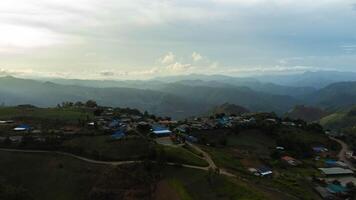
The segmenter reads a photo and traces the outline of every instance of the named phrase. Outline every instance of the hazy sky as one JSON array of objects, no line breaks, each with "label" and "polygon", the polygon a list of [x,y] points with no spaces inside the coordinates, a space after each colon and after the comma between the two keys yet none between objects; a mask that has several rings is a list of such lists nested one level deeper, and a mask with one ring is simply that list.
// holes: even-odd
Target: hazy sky
[{"label": "hazy sky", "polygon": [[238,75],[246,75],[266,73],[290,73],[311,70],[327,70],[356,71],[356,0],[148,0],[0,0],[0,75],[11,74],[21,76],[47,76],[77,78],[122,79],[149,78],[155,76],[197,73]]}]

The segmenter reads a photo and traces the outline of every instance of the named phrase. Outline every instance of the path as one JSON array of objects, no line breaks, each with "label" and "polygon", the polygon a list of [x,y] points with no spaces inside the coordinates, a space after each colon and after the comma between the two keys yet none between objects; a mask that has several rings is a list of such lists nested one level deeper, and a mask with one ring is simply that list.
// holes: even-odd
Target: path
[{"label": "path", "polygon": [[214,169],[219,169],[220,173],[221,174],[222,174],[229,177],[235,177],[237,176],[233,174],[228,172],[224,169],[220,169],[217,167],[217,166],[209,154],[202,150],[201,148],[196,145],[192,143],[186,142],[189,145],[197,151],[203,155],[203,159],[210,165],[207,167],[206,166],[204,170],[209,170],[210,168],[216,170]]},{"label": "path", "polygon": [[[82,161],[94,164],[109,165],[116,166],[130,164],[143,162],[141,160],[135,161],[130,161],[132,160],[126,161],[101,161],[88,158],[76,155],[69,153],[57,151],[36,150],[30,150],[14,149],[0,148],[0,151],[10,152],[31,153],[54,153],[60,155],[68,156]],[[217,168],[215,164],[207,153],[203,152],[199,147],[199,151],[203,153],[204,154],[204,158],[203,159],[207,161],[210,165],[208,167],[194,166],[196,165],[181,164],[169,162],[167,164],[172,166],[177,165],[184,167],[189,168],[208,171],[210,167],[211,168],[215,169]],[[229,176],[235,176],[231,174],[223,172],[222,174]]]},{"label": "path", "polygon": [[338,155],[339,160],[340,160],[347,164],[350,169],[354,171],[356,171],[356,169],[353,165],[346,157],[346,152],[350,151],[349,150],[349,146],[346,143],[341,140],[331,137],[330,138],[330,139],[335,141],[339,143],[341,146],[342,147]]}]

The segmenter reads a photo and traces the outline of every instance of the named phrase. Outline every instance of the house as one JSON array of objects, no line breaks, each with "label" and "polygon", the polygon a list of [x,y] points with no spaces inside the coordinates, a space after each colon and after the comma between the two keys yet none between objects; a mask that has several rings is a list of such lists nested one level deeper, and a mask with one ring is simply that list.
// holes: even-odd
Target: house
[{"label": "house", "polygon": [[348,165],[345,163],[341,161],[331,160],[326,160],[325,163],[327,167],[335,167],[348,168]]},{"label": "house", "polygon": [[257,168],[257,172],[261,175],[259,176],[268,176],[273,174],[272,169],[269,168],[265,166],[260,166],[262,167]]},{"label": "house", "polygon": [[118,130],[114,132],[111,136],[113,139],[121,139],[126,136],[125,132],[122,130]]},{"label": "house", "polygon": [[11,142],[19,143],[22,142],[23,136],[10,136],[9,139]]},{"label": "house", "polygon": [[13,129],[15,131],[30,131],[31,129],[31,127],[25,124],[22,124],[18,126]]},{"label": "house", "polygon": [[355,173],[352,170],[348,169],[346,169],[338,167],[333,167],[329,168],[319,168],[319,169],[324,175],[329,176],[341,176],[352,175]]},{"label": "house", "polygon": [[169,129],[163,126],[158,125],[154,125],[152,129],[152,133],[153,132],[155,136],[159,137],[163,137],[171,135],[172,133]]},{"label": "house", "polygon": [[316,192],[320,195],[321,198],[322,196],[322,199],[334,199],[334,195],[329,192],[325,187],[318,186],[314,188]]},{"label": "house", "polygon": [[281,123],[286,126],[293,126],[293,127],[297,125],[293,122],[285,122],[287,121]]},{"label": "house", "polygon": [[300,164],[300,161],[296,160],[296,159],[289,156],[284,156],[280,159],[283,161],[288,164],[292,166],[296,166]]},{"label": "house", "polygon": [[11,124],[15,122],[11,120],[0,120],[0,125]]},{"label": "house", "polygon": [[120,126],[120,122],[119,121],[114,119],[114,120],[111,121],[108,126],[110,128],[116,128]]},{"label": "house", "polygon": [[333,184],[328,184],[326,188],[326,190],[332,194],[339,194],[343,195],[347,193],[348,191],[349,190],[345,187],[341,185]]},{"label": "house", "polygon": [[313,147],[312,149],[315,153],[319,153],[328,152],[328,149],[322,146],[315,146],[317,147]]},{"label": "house", "polygon": [[281,146],[278,146],[274,149],[278,150],[283,151],[285,150],[285,148]]}]

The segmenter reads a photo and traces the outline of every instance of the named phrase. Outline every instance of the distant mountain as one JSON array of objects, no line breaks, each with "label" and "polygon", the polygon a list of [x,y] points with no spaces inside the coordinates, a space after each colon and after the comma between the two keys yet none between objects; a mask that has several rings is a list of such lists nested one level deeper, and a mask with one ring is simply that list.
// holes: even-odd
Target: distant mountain
[{"label": "distant mountain", "polygon": [[342,108],[347,108],[355,104],[356,104],[356,82],[342,82],[338,83],[335,83],[328,86],[310,95],[308,95],[304,97],[305,101],[312,105],[315,105],[320,106],[326,109],[332,110],[336,110]]},{"label": "distant mountain", "polygon": [[267,83],[272,83],[280,85],[296,87],[312,87],[320,89],[334,83],[340,82],[351,81],[356,81],[356,73],[352,72],[327,71],[317,71],[315,72],[307,72],[299,74],[287,75],[273,75],[257,77],[254,77],[256,80]]},{"label": "distant mountain", "polygon": [[288,117],[292,119],[301,119],[305,121],[310,122],[318,121],[327,115],[328,115],[328,113],[322,109],[316,107],[312,107],[301,105],[296,105],[292,110],[287,113],[286,112],[286,117]]},{"label": "distant mountain", "polygon": [[226,103],[224,104],[223,104],[214,108],[210,113],[211,114],[221,114],[223,113],[227,115],[239,115],[241,114],[250,112],[249,110],[241,106],[240,106],[233,104]]},{"label": "distant mountain", "polygon": [[173,83],[168,85],[163,89],[161,91],[187,99],[190,99],[197,102],[208,105],[211,107],[223,104],[227,102],[231,104],[241,105],[252,111],[263,111],[271,112],[273,111],[281,114],[292,108],[292,107],[300,102],[292,97],[284,95],[276,95],[260,92],[254,91],[247,87],[229,87],[221,88],[217,87],[197,86],[188,86],[186,85]]},{"label": "distant mountain", "polygon": [[59,103],[66,101],[85,101],[92,99],[103,105],[112,106],[137,108],[143,111],[146,110],[152,113],[164,116],[183,117],[205,113],[208,109],[205,105],[190,99],[185,99],[174,95],[152,90],[144,90],[128,88],[96,88],[77,86],[60,85],[50,82],[44,82],[8,77],[0,78],[0,103],[4,103],[7,105],[30,104],[43,107],[55,106]]},{"label": "distant mountain", "polygon": [[[0,103],[4,103],[8,105],[27,104],[31,104],[44,107],[49,106],[53,106],[64,101],[84,101],[92,99],[103,105],[123,107],[132,107],[140,109],[142,111],[146,110],[154,114],[170,116],[177,118],[182,118],[194,115],[205,114],[215,107],[226,103],[239,105],[253,112],[275,112],[278,114],[283,114],[290,110],[296,105],[304,105],[316,107],[320,107],[328,111],[334,111],[341,108],[346,108],[356,103],[356,82],[346,82],[334,83],[324,88],[318,90],[312,87],[303,87],[285,86],[272,83],[265,83],[257,80],[246,78],[237,78],[217,75],[211,76],[192,75],[166,78],[172,81],[162,80],[126,81],[69,80],[63,79],[43,80],[39,81],[7,77],[0,78]],[[295,115],[298,117],[303,117],[304,113],[309,113],[308,109],[304,110],[299,110]],[[312,116],[310,120],[315,119]]]}]

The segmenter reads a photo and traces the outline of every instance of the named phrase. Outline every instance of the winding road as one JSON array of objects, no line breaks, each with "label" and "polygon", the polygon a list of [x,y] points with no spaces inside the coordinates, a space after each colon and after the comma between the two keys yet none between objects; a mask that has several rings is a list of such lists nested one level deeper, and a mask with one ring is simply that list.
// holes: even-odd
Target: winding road
[{"label": "winding road", "polygon": [[[108,165],[116,166],[143,162],[142,160],[138,160],[116,161],[101,161],[88,158],[69,153],[58,151],[35,150],[11,149],[5,148],[0,148],[0,151],[9,152],[30,153],[52,153],[56,154],[70,157],[89,163],[93,164]],[[182,164],[169,162],[165,164],[167,164],[173,166],[178,165],[187,168],[202,170],[208,171],[210,169],[214,169],[212,170],[218,169],[216,165],[213,161],[209,154],[202,150],[197,146],[193,144],[188,144],[190,145],[199,152],[203,154],[203,159],[208,163],[207,167],[196,166],[194,165]],[[220,174],[222,174],[231,177],[236,177],[235,175],[225,171],[226,170],[219,170]]]},{"label": "winding road", "polygon": [[342,161],[346,164],[347,164],[350,169],[354,171],[356,171],[356,169],[353,165],[346,157],[346,152],[350,151],[350,149],[348,145],[344,142],[341,140],[331,137],[330,138],[330,139],[335,141],[340,144],[342,148],[341,149],[339,153],[338,152],[338,157],[340,161]]}]

